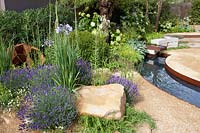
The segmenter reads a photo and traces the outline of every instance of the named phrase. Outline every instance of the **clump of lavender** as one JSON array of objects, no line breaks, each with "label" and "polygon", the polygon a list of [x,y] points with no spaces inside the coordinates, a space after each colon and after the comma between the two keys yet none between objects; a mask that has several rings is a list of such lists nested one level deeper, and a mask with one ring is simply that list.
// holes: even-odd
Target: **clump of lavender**
[{"label": "clump of lavender", "polygon": [[68,24],[65,25],[61,24],[56,28],[56,33],[66,33],[64,34],[69,35],[69,33],[74,29]]},{"label": "clump of lavender", "polygon": [[0,76],[0,81],[3,85],[12,90],[16,90],[20,88],[26,88],[30,85],[28,85],[30,80],[32,77],[33,76],[32,73],[31,73],[29,68],[25,68],[23,69],[19,69],[9,70]]},{"label": "clump of lavender", "polygon": [[56,85],[53,79],[53,76],[57,73],[57,69],[53,66],[50,65],[46,66],[40,66],[36,68],[31,69],[30,72],[32,76],[30,83],[30,87],[26,95],[22,101],[21,104],[19,112],[17,114],[22,123],[19,125],[19,129],[22,130],[53,130],[58,128],[65,129],[70,126],[70,125],[74,119],[75,119],[77,114],[75,106],[75,102],[74,98],[70,93],[68,89],[60,86],[56,87]]},{"label": "clump of lavender", "polygon": [[19,125],[19,130],[45,130],[64,129],[68,128],[76,117],[77,113],[75,105],[74,98],[70,93],[67,88],[64,88],[60,86],[56,87],[49,87],[39,88],[35,89],[38,91],[32,91],[32,93],[27,94],[27,95],[22,102],[21,107],[17,114],[18,118],[23,122]]},{"label": "clump of lavender", "polygon": [[79,73],[78,76],[77,84],[88,85],[90,85],[92,80],[92,71],[90,62],[86,61],[81,58],[80,60],[79,58],[76,62],[76,68]]},{"label": "clump of lavender", "polygon": [[49,65],[45,65],[43,66],[39,66],[36,68],[28,68],[18,69],[10,70],[6,72],[0,76],[0,82],[5,86],[10,89],[14,91],[17,91],[17,89],[22,88],[31,88],[31,86],[38,84],[42,84],[42,82],[53,82],[50,78],[54,75],[55,75],[56,70],[53,66]]},{"label": "clump of lavender", "polygon": [[136,84],[135,84],[131,81],[127,79],[117,76],[114,75],[110,77],[110,79],[105,83],[109,84],[116,83],[123,85],[125,90],[127,101],[128,103],[132,102],[133,98],[138,95],[138,88]]}]

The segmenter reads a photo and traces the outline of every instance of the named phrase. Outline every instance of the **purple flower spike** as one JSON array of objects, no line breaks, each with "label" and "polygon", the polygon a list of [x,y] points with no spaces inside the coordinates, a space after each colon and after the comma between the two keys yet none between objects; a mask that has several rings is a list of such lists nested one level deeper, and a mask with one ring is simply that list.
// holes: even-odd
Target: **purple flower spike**
[{"label": "purple flower spike", "polygon": [[127,101],[127,102],[131,103],[129,102],[132,102],[133,97],[138,95],[139,94],[138,92],[138,88],[136,84],[135,84],[131,81],[127,79],[117,76],[113,76],[115,75],[111,76],[110,79],[105,83],[109,84],[116,83],[123,85],[126,93]]}]

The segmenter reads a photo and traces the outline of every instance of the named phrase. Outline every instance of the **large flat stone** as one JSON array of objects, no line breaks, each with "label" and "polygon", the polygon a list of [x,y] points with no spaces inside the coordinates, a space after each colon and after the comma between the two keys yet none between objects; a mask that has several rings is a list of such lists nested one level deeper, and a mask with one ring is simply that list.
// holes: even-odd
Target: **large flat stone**
[{"label": "large flat stone", "polygon": [[77,105],[78,111],[80,114],[81,115],[89,115],[106,118],[109,119],[118,119],[122,118],[125,112],[126,97],[125,95],[124,88],[122,85],[118,84],[108,84],[110,85],[96,86],[85,86],[78,89],[77,91],[79,95],[77,101]]}]

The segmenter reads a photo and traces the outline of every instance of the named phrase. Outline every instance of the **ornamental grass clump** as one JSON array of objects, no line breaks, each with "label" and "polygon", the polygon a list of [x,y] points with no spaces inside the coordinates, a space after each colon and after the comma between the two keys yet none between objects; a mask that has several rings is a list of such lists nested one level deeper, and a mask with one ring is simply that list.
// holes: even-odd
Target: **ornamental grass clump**
[{"label": "ornamental grass clump", "polygon": [[135,84],[131,81],[127,79],[117,76],[113,75],[114,76],[111,76],[109,80],[105,83],[109,84],[116,83],[123,85],[125,90],[127,101],[129,103],[131,103],[135,95],[136,97],[138,94],[138,88],[136,84]]},{"label": "ornamental grass clump", "polygon": [[21,104],[21,107],[18,113],[17,112],[18,117],[22,122],[19,126],[19,130],[44,130],[44,131],[60,129],[64,130],[68,128],[72,123],[75,118],[76,118],[77,114],[74,97],[70,94],[69,90],[60,86],[56,87],[52,87],[42,88],[35,89],[38,91],[32,91],[32,93],[27,94]]},{"label": "ornamental grass clump", "polygon": [[90,62],[86,61],[81,58],[82,59],[78,59],[76,62],[76,68],[78,72],[77,84],[84,85],[90,85],[92,80],[92,70]]}]

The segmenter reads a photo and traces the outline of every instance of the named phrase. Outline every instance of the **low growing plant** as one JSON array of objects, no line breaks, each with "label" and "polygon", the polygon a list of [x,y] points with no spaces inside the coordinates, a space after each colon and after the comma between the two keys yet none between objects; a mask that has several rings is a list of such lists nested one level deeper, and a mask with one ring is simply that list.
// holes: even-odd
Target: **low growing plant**
[{"label": "low growing plant", "polygon": [[32,92],[27,94],[23,101],[22,101],[20,110],[17,114],[19,118],[22,122],[19,126],[20,131],[21,130],[46,130],[44,131],[60,129],[64,130],[68,128],[72,123],[72,121],[76,118],[77,114],[75,106],[75,101],[73,97],[70,93],[68,89],[60,86],[57,87],[53,87],[37,88],[36,90],[32,90]]},{"label": "low growing plant", "polygon": [[144,41],[140,41],[132,39],[128,41],[128,44],[136,51],[142,56],[142,58],[143,60],[147,52],[146,45]]},{"label": "low growing plant", "polygon": [[90,116],[81,116],[79,120],[79,124],[81,125],[81,132],[86,133],[99,133],[97,132],[105,133],[109,133],[118,132],[116,131],[123,133],[132,133],[136,132],[136,127],[137,125],[145,122],[149,124],[150,128],[153,129],[155,128],[155,123],[153,119],[148,115],[144,112],[139,112],[133,108],[128,105],[126,105],[126,111],[125,115],[122,119],[118,120],[107,120],[107,119]]}]

